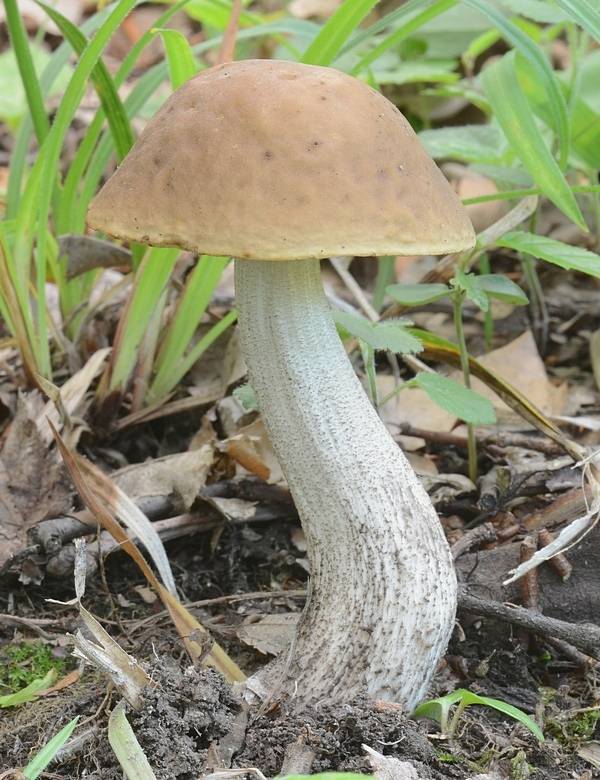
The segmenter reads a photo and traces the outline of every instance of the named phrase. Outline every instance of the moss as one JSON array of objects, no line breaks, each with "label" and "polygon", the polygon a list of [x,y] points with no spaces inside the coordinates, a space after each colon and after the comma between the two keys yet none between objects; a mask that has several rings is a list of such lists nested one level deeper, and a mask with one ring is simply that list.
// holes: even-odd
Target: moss
[{"label": "moss", "polygon": [[10,645],[0,650],[0,693],[13,693],[30,684],[33,680],[44,677],[50,669],[55,669],[59,676],[64,673],[66,662],[53,656],[52,649],[49,645],[38,643],[28,643],[24,642],[17,645]]}]

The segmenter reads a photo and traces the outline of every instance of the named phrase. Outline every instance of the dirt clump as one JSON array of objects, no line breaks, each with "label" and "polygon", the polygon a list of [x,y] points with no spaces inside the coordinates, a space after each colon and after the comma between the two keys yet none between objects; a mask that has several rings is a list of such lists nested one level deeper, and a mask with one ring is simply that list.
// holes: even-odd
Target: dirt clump
[{"label": "dirt clump", "polygon": [[297,714],[285,705],[274,714],[255,714],[251,716],[243,747],[234,760],[235,767],[259,767],[266,776],[276,776],[280,773],[286,749],[300,740],[316,755],[309,772],[347,771],[371,774],[372,770],[362,746],[366,744],[381,753],[410,762],[423,780],[441,780],[445,778],[463,778],[467,776],[459,767],[444,765],[438,758],[436,751],[426,736],[425,726],[409,719],[396,707],[360,698],[347,704],[323,704],[307,707]]},{"label": "dirt clump", "polygon": [[231,727],[239,706],[228,684],[220,674],[210,669],[200,669],[190,666],[182,670],[173,664],[163,662],[149,672],[156,686],[146,692],[144,705],[141,711],[130,716],[131,725],[146,755],[150,758],[154,772],[159,780],[194,780],[200,776],[208,748],[212,742],[225,735]]}]

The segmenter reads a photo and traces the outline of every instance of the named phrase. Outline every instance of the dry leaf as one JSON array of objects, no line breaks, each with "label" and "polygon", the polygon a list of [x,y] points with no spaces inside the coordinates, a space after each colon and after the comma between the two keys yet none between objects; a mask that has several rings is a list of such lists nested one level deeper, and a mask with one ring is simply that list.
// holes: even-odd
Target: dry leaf
[{"label": "dry leaf", "polygon": [[37,423],[43,407],[43,402],[39,393],[33,392],[27,395],[19,394],[16,414],[8,429],[0,454],[0,568],[13,554],[27,547],[27,531],[42,519],[67,512],[71,505],[72,490],[63,466],[54,450],[50,451],[40,435]]},{"label": "dry leaf", "polygon": [[[504,346],[478,358],[479,362],[516,388],[533,404],[548,416],[561,414],[565,407],[568,389],[566,383],[557,388],[549,381],[544,364],[540,356],[531,331],[526,331],[516,339]],[[493,404],[499,418],[504,422],[518,421],[520,428],[525,425],[523,419],[515,414],[496,394],[477,378],[472,378],[472,389],[489,399]],[[455,374],[457,379],[461,375]]]},{"label": "dry leaf", "polygon": [[205,444],[200,448],[129,466],[120,470],[111,476],[120,489],[136,502],[143,498],[155,496],[167,496],[172,500],[175,514],[181,514],[189,510],[204,485],[213,462],[213,448],[211,444]]},{"label": "dry leaf", "polygon": [[262,419],[258,418],[251,424],[241,429],[239,433],[223,442],[218,447],[224,451],[244,469],[254,474],[270,484],[286,484],[284,477],[270,442]]},{"label": "dry leaf", "polygon": [[[424,440],[415,437],[399,436],[400,426],[407,423],[415,427],[442,432],[448,432],[452,430],[456,422],[456,417],[445,411],[431,401],[425,392],[418,388],[407,388],[402,390],[385,403],[379,407],[381,417],[393,437],[401,442],[403,449],[411,451],[424,447]],[[390,375],[377,375],[378,396],[382,399],[395,388],[397,383],[394,377]]]},{"label": "dry leaf", "polygon": [[[496,222],[508,212],[507,202],[503,200],[496,200],[465,206],[477,234]],[[497,193],[498,189],[492,180],[482,175],[467,171],[455,184],[455,189],[461,199],[468,199]]]},{"label": "dry leaf", "polygon": [[240,640],[256,649],[261,653],[276,656],[288,646],[293,638],[300,615],[299,613],[270,614],[257,621],[253,620],[246,622],[237,629],[237,635]]}]

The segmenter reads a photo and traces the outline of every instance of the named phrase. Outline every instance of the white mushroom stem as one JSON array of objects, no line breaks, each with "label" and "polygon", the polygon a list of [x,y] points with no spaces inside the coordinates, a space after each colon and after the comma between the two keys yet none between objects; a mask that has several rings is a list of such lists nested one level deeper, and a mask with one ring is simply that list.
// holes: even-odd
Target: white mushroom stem
[{"label": "white mushroom stem", "polygon": [[243,350],[266,428],[296,503],[306,537],[311,576],[309,596],[285,669],[288,686],[302,702],[324,699],[344,700],[365,691],[369,696],[402,702],[410,711],[424,698],[431,678],[446,647],[455,617],[456,581],[448,546],[431,502],[397,444],[392,439],[362,389],[340,341],[321,284],[318,260],[283,262],[237,260],[236,287]]}]

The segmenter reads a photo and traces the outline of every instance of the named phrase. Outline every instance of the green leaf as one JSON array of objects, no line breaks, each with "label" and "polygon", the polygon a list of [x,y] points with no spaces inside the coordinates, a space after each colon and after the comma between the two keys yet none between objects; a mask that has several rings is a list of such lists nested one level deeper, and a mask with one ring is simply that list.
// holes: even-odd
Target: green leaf
[{"label": "green leaf", "polygon": [[478,285],[477,278],[474,274],[465,272],[458,269],[455,275],[451,282],[452,286],[456,289],[461,290],[465,293],[466,297],[472,301],[484,312],[489,309],[489,302],[488,297],[484,289]]},{"label": "green leaf", "polygon": [[465,162],[500,164],[506,156],[507,146],[506,140],[499,128],[492,125],[464,125],[466,126],[445,127],[422,131],[419,135],[419,139],[424,145],[429,154],[435,159],[451,158]]},{"label": "green leaf", "polygon": [[406,384],[419,387],[424,390],[432,401],[442,408],[465,422],[475,425],[490,425],[496,423],[496,417],[491,401],[457,382],[441,375],[428,372],[420,372]]},{"label": "green leaf", "polygon": [[556,0],[557,4],[577,23],[600,43],[600,7],[596,0]]},{"label": "green leaf", "polygon": [[249,412],[258,410],[258,402],[255,391],[250,384],[246,383],[234,389],[232,395],[238,401],[245,411]]},{"label": "green leaf", "polygon": [[161,36],[167,58],[171,83],[173,90],[177,89],[190,79],[196,75],[198,71],[198,66],[190,46],[185,36],[179,30],[164,28],[153,28],[152,32]]},{"label": "green leaf", "polygon": [[373,77],[377,84],[389,84],[400,85],[410,83],[428,82],[443,83],[453,83],[460,78],[459,74],[453,70],[457,67],[457,60],[436,60],[432,61],[410,61],[401,63],[390,70],[374,70]]},{"label": "green leaf", "polygon": [[448,296],[451,291],[446,284],[397,284],[388,286],[386,290],[387,294],[396,302],[408,307],[421,306]]},{"label": "green leaf", "polygon": [[[110,73],[102,61],[99,59],[90,76],[107,118],[119,160],[123,159],[133,144],[134,138],[132,129]],[[38,0],[36,2],[54,22],[76,53],[80,56],[88,44],[88,39],[72,22],[55,9]]]},{"label": "green leaf", "polygon": [[40,146],[47,136],[50,129],[50,124],[45,108],[41,89],[35,67],[23,18],[20,13],[16,0],[5,0],[4,4],[6,17],[6,21],[20,76],[10,87],[9,92],[13,90],[15,86],[24,88],[37,139]]},{"label": "green leaf", "polygon": [[495,8],[486,0],[463,0],[466,4],[478,10],[489,18],[493,24],[511,44],[516,49],[528,60],[530,64],[537,72],[543,84],[552,113],[553,121],[553,128],[558,138],[560,167],[565,168],[568,159],[570,140],[570,129],[566,103],[563,95],[558,85],[556,77],[543,51],[530,37]]},{"label": "green leaf", "polygon": [[163,292],[179,253],[179,249],[163,248],[152,248],[138,267],[130,298],[121,317],[114,342],[111,366],[110,390],[124,390],[137,362],[138,350],[156,306]]},{"label": "green leaf", "polygon": [[547,0],[501,0],[501,4],[512,13],[532,20],[541,24],[558,24],[566,20],[565,14],[558,9],[555,5]]},{"label": "green leaf", "polygon": [[13,694],[0,696],[0,708],[5,708],[15,706],[32,701],[36,698],[39,692],[48,688],[55,682],[57,675],[56,669],[50,669],[44,677],[33,680],[30,684]]},{"label": "green leaf", "polygon": [[302,56],[301,63],[326,66],[331,64],[344,44],[379,0],[345,0],[328,20]]},{"label": "green leaf", "polygon": [[577,246],[573,246],[547,237],[522,231],[514,231],[506,234],[495,243],[500,246],[512,249],[519,252],[523,252],[556,265],[567,270],[575,270],[600,279],[600,255]]},{"label": "green leaf", "polygon": [[345,312],[335,311],[334,316],[335,322],[356,338],[364,342],[376,350],[387,350],[397,353],[406,354],[419,352],[422,348],[419,340],[407,331],[404,326],[411,323],[399,321],[389,321],[378,323],[372,323],[360,316]]},{"label": "green leaf", "polygon": [[80,717],[76,716],[53,737],[35,756],[27,765],[23,770],[23,774],[26,780],[36,780],[52,760],[63,745],[67,742],[74,730]]},{"label": "green leaf", "polygon": [[527,296],[520,287],[506,276],[498,274],[483,274],[476,277],[477,284],[489,297],[494,298],[516,305],[525,305],[529,302]]},{"label": "green leaf", "polygon": [[445,696],[427,701],[418,706],[412,715],[416,718],[425,717],[431,718],[441,724],[446,724],[450,708],[459,702],[463,709],[472,705],[488,706],[501,712],[518,721],[532,732],[538,740],[544,741],[543,733],[535,721],[519,709],[503,701],[488,697],[478,695],[466,689],[458,689]]},{"label": "green leaf", "polygon": [[143,750],[138,741],[126,717],[124,703],[120,702],[114,709],[109,717],[108,730],[108,741],[126,776],[132,780],[156,780],[156,777]]},{"label": "green leaf", "polygon": [[[20,73],[14,49],[11,48],[0,54],[0,120],[4,121],[12,132],[19,127],[27,112],[28,108],[27,96]],[[46,51],[31,41],[29,45],[29,53],[36,73],[43,71],[47,66],[51,58]],[[65,64],[59,70],[57,80],[45,94],[50,95],[57,94],[65,88],[69,78],[69,67]]]},{"label": "green leaf", "polygon": [[502,128],[510,144],[543,193],[576,224],[583,229],[588,230],[574,195],[544,140],[539,129],[532,110],[519,84],[515,68],[515,53],[511,52],[483,70],[482,80],[485,92],[494,110],[495,116]]},{"label": "green leaf", "polygon": [[374,62],[380,58],[383,53],[390,49],[395,48],[403,41],[428,22],[455,6],[457,0],[438,0],[432,3],[424,1],[412,4],[406,3],[403,7],[404,15],[408,15],[413,7],[431,5],[396,29],[366,55],[358,63],[351,71],[351,75],[356,75],[365,70]]}]

